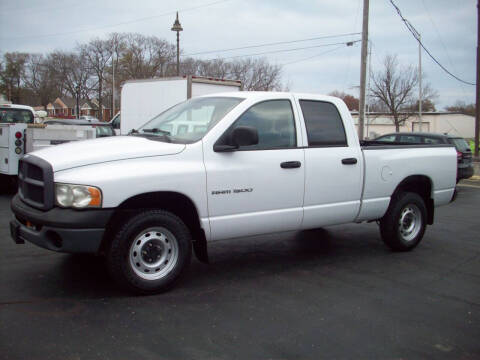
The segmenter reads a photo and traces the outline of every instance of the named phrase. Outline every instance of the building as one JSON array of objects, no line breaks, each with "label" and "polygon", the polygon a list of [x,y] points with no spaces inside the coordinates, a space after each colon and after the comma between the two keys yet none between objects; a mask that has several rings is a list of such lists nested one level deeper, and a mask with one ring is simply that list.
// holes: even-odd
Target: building
[{"label": "building", "polygon": [[[427,112],[422,114],[422,131],[427,132],[456,135],[469,139],[475,138],[475,117],[459,113],[447,112]],[[366,138],[372,139],[381,135],[394,132],[396,131],[392,116],[385,113],[366,113],[364,134]],[[405,132],[420,131],[420,127],[418,114],[412,114],[400,128],[400,132]],[[355,124],[358,128],[358,112],[352,112],[352,116]]]},{"label": "building", "polygon": [[[77,99],[65,96],[56,98],[52,103],[47,104],[47,111],[48,117],[67,118],[76,118],[76,100]],[[79,103],[80,115],[89,115],[101,120],[105,121],[109,121],[111,117],[111,113],[110,109],[102,105],[102,114],[101,119],[99,115],[98,105],[98,101],[94,99],[93,100],[81,99],[80,98]]]}]

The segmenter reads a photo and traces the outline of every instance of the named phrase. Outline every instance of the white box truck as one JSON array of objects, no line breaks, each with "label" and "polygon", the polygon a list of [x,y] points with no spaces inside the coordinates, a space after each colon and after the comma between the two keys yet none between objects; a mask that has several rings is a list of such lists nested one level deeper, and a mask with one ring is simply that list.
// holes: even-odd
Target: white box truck
[{"label": "white box truck", "polygon": [[154,79],[136,80],[131,80],[124,83],[121,93],[121,114],[120,131],[121,135],[126,135],[133,129],[137,129],[158,114],[179,103],[194,97],[223,92],[227,92],[240,91],[242,87],[241,81],[227,80],[190,76]]}]

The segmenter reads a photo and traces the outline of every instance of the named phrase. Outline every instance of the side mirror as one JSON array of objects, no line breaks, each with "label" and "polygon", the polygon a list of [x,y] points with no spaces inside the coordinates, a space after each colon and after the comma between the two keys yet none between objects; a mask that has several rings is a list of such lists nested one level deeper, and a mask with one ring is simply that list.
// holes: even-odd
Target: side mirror
[{"label": "side mirror", "polygon": [[258,132],[256,128],[248,126],[237,126],[232,132],[231,137],[231,141],[233,145],[237,147],[253,145],[258,144]]},{"label": "side mirror", "polygon": [[236,150],[242,146],[246,146],[258,144],[258,132],[256,128],[247,126],[238,126],[229,134],[227,143],[221,144],[216,143],[212,149],[216,152],[231,152]]}]

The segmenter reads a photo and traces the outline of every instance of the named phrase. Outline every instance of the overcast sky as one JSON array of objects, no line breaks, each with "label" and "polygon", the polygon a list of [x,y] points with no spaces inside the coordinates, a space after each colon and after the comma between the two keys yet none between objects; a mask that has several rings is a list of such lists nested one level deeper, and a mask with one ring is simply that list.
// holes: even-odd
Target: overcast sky
[{"label": "overcast sky", "polygon": [[[180,21],[184,29],[181,35],[181,47],[184,54],[226,49],[267,43],[296,40],[361,32],[363,0],[304,0],[300,1],[208,0],[183,0],[169,1],[147,0],[64,0],[60,1],[0,0],[0,52],[17,51],[44,53],[57,49],[70,50],[78,43],[83,43],[94,37],[104,37],[111,32],[136,32],[160,37],[174,43],[176,34],[170,30],[175,18],[174,11],[179,10]],[[226,52],[218,52],[195,56],[207,59],[311,47],[307,49],[273,53],[265,55],[272,63],[283,65],[283,80],[292,91],[323,93],[339,90],[358,96],[360,57],[360,42],[351,47],[332,44],[361,39],[361,35],[349,35],[287,44]],[[477,13],[476,0],[394,0],[404,15],[421,34],[423,43],[444,66],[457,76],[469,82],[475,83]],[[373,44],[372,70],[379,69],[385,54],[397,54],[401,64],[418,66],[418,44],[405,27],[389,0],[370,0],[370,38]],[[423,51],[422,66],[430,85],[438,91],[437,109],[442,109],[458,100],[474,103],[475,87],[463,84],[447,75]]]}]

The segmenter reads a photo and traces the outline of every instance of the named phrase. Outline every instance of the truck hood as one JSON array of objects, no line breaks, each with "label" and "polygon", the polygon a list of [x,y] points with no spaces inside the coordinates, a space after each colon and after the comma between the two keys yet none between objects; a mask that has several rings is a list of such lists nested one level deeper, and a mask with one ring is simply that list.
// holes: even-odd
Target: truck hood
[{"label": "truck hood", "polygon": [[[120,160],[144,157],[170,155],[182,152],[187,147],[183,144],[175,144],[152,140],[141,137],[129,136],[116,136],[90,140],[74,142],[53,146],[30,153],[49,162],[52,166],[54,171],[59,171],[76,167]],[[27,153],[26,157],[30,156]]]}]

